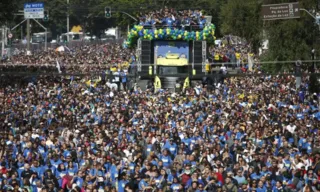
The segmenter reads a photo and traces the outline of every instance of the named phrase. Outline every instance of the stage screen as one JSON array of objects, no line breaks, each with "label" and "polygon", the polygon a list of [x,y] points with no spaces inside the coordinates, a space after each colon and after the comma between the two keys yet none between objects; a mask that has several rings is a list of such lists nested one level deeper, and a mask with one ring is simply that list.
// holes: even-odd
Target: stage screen
[{"label": "stage screen", "polygon": [[189,43],[184,41],[155,41],[154,44],[154,63],[158,65],[157,60],[160,58],[165,58],[170,59],[166,57],[169,53],[171,55],[173,54],[180,58],[188,61],[189,57]]}]

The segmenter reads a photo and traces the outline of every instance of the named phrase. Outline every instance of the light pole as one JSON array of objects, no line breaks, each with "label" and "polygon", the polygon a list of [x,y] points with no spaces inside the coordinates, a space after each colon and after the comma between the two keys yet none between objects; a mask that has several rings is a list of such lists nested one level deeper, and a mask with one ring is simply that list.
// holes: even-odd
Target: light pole
[{"label": "light pole", "polygon": [[47,51],[47,28],[45,27],[39,22],[35,19],[32,19],[41,26],[45,31],[45,51]]},{"label": "light pole", "polygon": [[[302,8],[301,7],[300,11],[304,11],[310,15],[315,21],[315,22],[318,26],[319,28],[319,32],[320,30],[320,22],[318,20],[317,16],[314,15],[307,10]],[[310,71],[315,71],[316,67],[316,65],[314,61],[315,59],[315,49],[312,49],[312,53],[311,51],[313,63],[312,70]]]},{"label": "light pole", "polygon": [[69,33],[68,35],[69,31],[69,0],[67,0],[67,40],[69,43]]},{"label": "light pole", "polygon": [[313,18],[314,18],[315,21],[318,26],[319,26],[319,31],[320,29],[320,23],[317,22],[317,17],[311,13],[307,10],[302,8],[300,8],[300,11],[303,11],[307,13]]},{"label": "light pole", "polygon": [[[136,21],[136,22],[139,21],[137,20],[138,19],[126,12],[123,11],[120,11],[120,13],[126,14],[125,15],[129,16],[130,18],[132,18],[133,20]],[[130,23],[128,25],[127,27],[128,34],[130,30]],[[129,22],[130,22],[130,21]]]}]

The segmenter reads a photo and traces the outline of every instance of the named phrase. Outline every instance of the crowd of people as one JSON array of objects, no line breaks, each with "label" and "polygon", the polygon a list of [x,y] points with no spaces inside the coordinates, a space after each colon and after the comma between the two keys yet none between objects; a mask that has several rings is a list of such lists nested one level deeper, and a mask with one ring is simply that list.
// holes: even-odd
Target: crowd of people
[{"label": "crowd of people", "polygon": [[[320,93],[309,92],[310,81],[308,76],[303,76],[301,83],[297,89],[294,76],[272,76],[228,77],[213,85],[199,84],[177,93],[171,93],[167,90],[145,90],[136,84],[128,89],[126,85],[129,79],[119,73],[126,73],[129,65],[135,61],[134,53],[118,44],[110,44],[85,46],[63,52],[51,51],[29,55],[22,53],[1,61],[0,70],[4,75],[0,76],[0,191],[50,192],[62,191],[79,192],[123,191],[156,192],[166,191],[173,192],[279,192],[320,191]],[[232,63],[244,67],[248,62],[249,46],[226,44],[208,48],[213,63]],[[143,22],[155,23],[151,19],[168,22],[172,18],[171,26],[180,18],[202,17],[199,11],[190,11],[178,12],[166,8],[158,12],[151,12],[142,17]],[[107,69],[118,73],[122,77],[116,81],[122,84],[122,89],[103,72]],[[92,75],[59,75],[51,76],[46,73],[62,71],[74,73],[99,72]],[[26,65],[40,73],[18,77],[17,72],[26,70]]]},{"label": "crowd of people", "polygon": [[56,67],[58,62],[61,68],[69,72],[72,71],[86,71],[102,69],[121,70],[125,69],[126,70],[128,69],[129,65],[135,61],[135,56],[134,51],[130,49],[126,49],[119,43],[106,43],[102,45],[91,45],[79,46],[72,48],[66,48],[61,52],[54,49],[50,49],[47,51],[38,52],[33,54],[28,55],[23,51],[19,51],[14,55],[9,58],[1,59],[0,64],[10,66],[26,65],[33,66],[52,66]]},{"label": "crowd of people", "polygon": [[287,76],[232,77],[224,79],[224,83],[216,85],[213,89],[198,85],[179,93],[170,93],[163,89],[155,93],[148,90],[144,91],[138,86],[126,91],[118,91],[109,86],[108,82],[100,81],[93,86],[86,84],[82,76],[71,79],[41,75],[29,80],[23,80],[13,76],[1,77],[0,101],[1,147],[1,164],[0,190],[5,191],[47,192],[58,191],[164,191],[213,192],[220,191],[245,192],[320,191],[320,176],[319,93],[309,93],[308,88],[308,78],[304,76],[300,89],[295,89],[295,77]]},{"label": "crowd of people", "polygon": [[155,26],[159,27],[164,26],[171,27],[190,26],[194,25],[199,26],[200,30],[201,29],[205,26],[206,22],[206,18],[202,14],[201,10],[185,10],[179,11],[172,8],[164,7],[166,8],[154,11],[142,12],[138,15],[139,19],[139,25],[146,26]]},{"label": "crowd of people", "polygon": [[218,66],[220,66],[222,62],[223,63],[232,68],[240,67],[244,72],[248,70],[248,66],[249,58],[250,56],[252,58],[253,62],[257,63],[258,62],[258,58],[251,52],[250,45],[243,43],[236,44],[229,39],[228,38],[224,38],[224,40],[219,41],[217,44],[210,46],[208,51],[210,62],[210,64],[211,62],[213,67]]}]

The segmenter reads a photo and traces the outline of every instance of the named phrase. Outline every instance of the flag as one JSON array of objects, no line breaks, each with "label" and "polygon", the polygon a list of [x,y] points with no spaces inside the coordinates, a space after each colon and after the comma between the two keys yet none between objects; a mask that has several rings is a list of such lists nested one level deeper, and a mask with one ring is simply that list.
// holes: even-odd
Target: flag
[{"label": "flag", "polygon": [[56,60],[56,68],[57,68],[59,73],[62,73],[60,66],[60,65],[57,59]]},{"label": "flag", "polygon": [[101,78],[99,75],[99,78],[92,81],[90,80],[86,81],[85,84],[89,87],[97,88],[96,87],[99,82],[101,82]]},{"label": "flag", "polygon": [[68,52],[66,51],[71,52],[71,50],[66,46],[60,46],[56,48],[55,51],[58,52]]}]

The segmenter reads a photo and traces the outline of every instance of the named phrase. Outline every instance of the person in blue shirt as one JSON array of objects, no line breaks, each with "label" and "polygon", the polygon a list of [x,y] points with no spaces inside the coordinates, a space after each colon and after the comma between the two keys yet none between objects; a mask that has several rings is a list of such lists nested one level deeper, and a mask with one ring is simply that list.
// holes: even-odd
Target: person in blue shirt
[{"label": "person in blue shirt", "polygon": [[198,175],[195,171],[191,176],[191,178],[187,181],[186,185],[186,189],[187,188],[191,187],[193,182],[196,182],[202,185],[204,185],[204,181],[201,179],[199,179]]},{"label": "person in blue shirt", "polygon": [[162,156],[161,154],[159,158],[163,163],[163,166],[166,167],[167,167],[171,166],[172,162],[173,162],[170,155],[169,156],[169,151],[166,149],[164,149],[163,152]]},{"label": "person in blue shirt", "polygon": [[179,182],[178,178],[176,177],[173,178],[173,182],[170,187],[170,188],[173,192],[177,192],[181,190],[182,188],[182,186]]},{"label": "person in blue shirt", "polygon": [[126,71],[125,73],[122,69],[120,73],[122,85],[125,92],[127,89],[127,78]]},{"label": "person in blue shirt", "polygon": [[203,16],[199,18],[198,21],[198,22],[200,29],[204,29],[203,28],[206,22],[206,18],[205,20],[204,16]]},{"label": "person in blue shirt", "polygon": [[34,161],[33,164],[30,169],[31,170],[35,173],[37,173],[37,174],[40,178],[40,174],[44,171],[42,171],[42,167],[38,166],[40,165],[38,161]]},{"label": "person in blue shirt", "polygon": [[168,142],[167,140],[164,146],[165,149],[169,150],[172,156],[175,157],[177,153],[177,147],[176,143],[173,142],[173,138],[170,138]]},{"label": "person in blue shirt", "polygon": [[142,191],[146,190],[147,189],[151,189],[151,186],[149,184],[150,178],[147,174],[143,179],[142,178],[138,185],[139,186],[139,190]]},{"label": "person in blue shirt", "polygon": [[128,182],[127,174],[126,173],[122,173],[120,176],[118,183],[118,192],[123,192],[125,191],[125,187]]},{"label": "person in blue shirt", "polygon": [[60,165],[62,163],[63,163],[60,159],[58,155],[55,154],[53,157],[54,158],[50,160],[51,164],[52,165],[56,167],[57,169],[59,164]]},{"label": "person in blue shirt", "polygon": [[171,27],[173,25],[174,21],[172,18],[172,15],[170,14],[165,18],[165,22],[168,27]]},{"label": "person in blue shirt", "polygon": [[83,178],[84,174],[83,171],[79,171],[74,177],[73,179],[73,183],[75,183],[78,187],[82,188],[83,182],[84,184],[84,179]]},{"label": "person in blue shirt", "polygon": [[261,179],[258,183],[258,187],[256,188],[256,192],[267,192],[266,186],[265,188],[263,181],[262,183]]},{"label": "person in blue shirt", "polygon": [[253,172],[250,176],[251,179],[257,180],[255,179],[260,179],[262,177],[262,173],[261,175],[259,168],[256,168],[254,174]]},{"label": "person in blue shirt", "polygon": [[273,187],[272,191],[275,192],[285,192],[286,191],[283,187],[283,185],[281,181],[277,181],[275,186]]},{"label": "person in blue shirt", "polygon": [[60,188],[62,186],[62,182],[64,177],[65,176],[69,173],[68,172],[66,168],[62,162],[60,165],[59,163],[59,165],[56,172],[56,177],[58,180]]},{"label": "person in blue shirt", "polygon": [[204,185],[203,184],[199,184],[197,189],[196,192],[206,192],[208,191],[204,189]]},{"label": "person in blue shirt", "polygon": [[68,175],[73,176],[75,176],[77,174],[78,170],[78,168],[74,166],[73,162],[70,161],[68,164],[67,169]]}]

